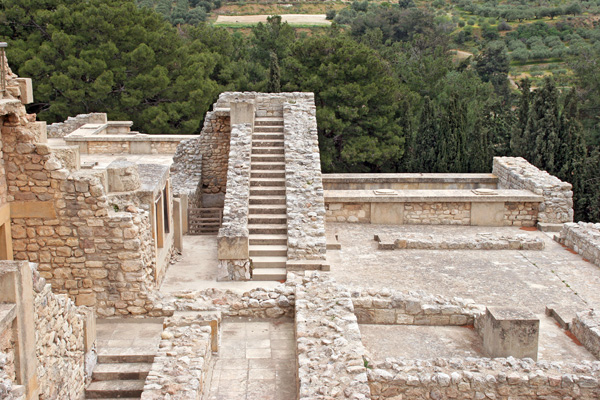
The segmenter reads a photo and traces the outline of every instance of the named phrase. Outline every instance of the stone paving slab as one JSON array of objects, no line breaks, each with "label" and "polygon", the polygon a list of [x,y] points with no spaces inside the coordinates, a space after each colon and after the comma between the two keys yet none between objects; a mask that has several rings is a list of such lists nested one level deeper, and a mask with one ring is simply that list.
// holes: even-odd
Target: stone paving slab
[{"label": "stone paving slab", "polygon": [[290,320],[278,320],[272,321],[243,318],[230,318],[223,320],[221,334],[221,346],[214,364],[211,385],[207,399],[212,400],[292,400],[296,398],[294,323]]},{"label": "stone paving slab", "polygon": [[[600,306],[600,292],[596,289],[600,284],[600,269],[579,256],[568,251],[543,232],[524,230],[514,227],[396,226],[388,225],[327,223],[327,231],[338,236],[343,249],[327,252],[332,275],[339,283],[354,287],[390,288],[403,291],[418,290],[451,297],[472,298],[477,304],[526,307],[537,315],[544,315],[545,305],[554,304],[558,309],[567,310],[573,315],[577,311]],[[492,232],[499,234],[526,234],[544,239],[546,247],[543,251],[517,251],[505,250],[478,252],[463,250],[415,250],[393,251],[379,250],[373,238],[375,234],[400,234],[404,232],[419,232],[450,237],[467,233]]]}]

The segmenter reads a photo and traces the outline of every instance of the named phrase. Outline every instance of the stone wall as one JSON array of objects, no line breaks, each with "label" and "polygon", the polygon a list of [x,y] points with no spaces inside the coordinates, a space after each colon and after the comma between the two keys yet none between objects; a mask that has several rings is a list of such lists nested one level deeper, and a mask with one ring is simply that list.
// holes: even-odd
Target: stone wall
[{"label": "stone wall", "polygon": [[600,314],[594,310],[591,310],[578,313],[572,322],[570,329],[573,334],[582,344],[586,349],[596,357],[600,359]]},{"label": "stone wall", "polygon": [[141,399],[145,400],[164,399],[181,400],[185,399],[194,400],[201,399],[206,386],[208,371],[211,366],[212,353],[211,348],[211,327],[205,324],[200,314],[196,318],[184,317],[171,317],[164,321],[165,328],[162,333],[158,352],[155,358],[151,369],[146,379]]},{"label": "stone wall", "polygon": [[251,276],[248,248],[248,240],[249,234],[248,223],[250,188],[250,163],[252,144],[252,134],[253,130],[251,124],[241,124],[232,126],[229,160],[228,165],[226,193],[224,203],[222,222],[218,235],[218,253],[219,263],[217,280],[249,280]]},{"label": "stone wall", "polygon": [[440,225],[470,225],[471,222],[470,217],[471,203],[457,203],[436,202],[432,203],[404,203],[404,218],[405,224]]},{"label": "stone wall", "polygon": [[293,97],[283,104],[285,150],[286,190],[287,216],[288,250],[288,260],[325,260],[326,247],[325,226],[325,211],[317,131],[316,110],[313,93],[291,93]]},{"label": "stone wall", "polygon": [[520,226],[531,227],[535,226],[539,218],[539,214],[538,209],[542,206],[535,203],[531,203],[527,202],[523,203],[515,202],[505,202],[504,225],[507,226]]},{"label": "stone wall", "polygon": [[85,314],[84,307],[78,307],[65,295],[56,295],[52,293],[50,285],[46,285],[44,280],[38,278],[34,285],[35,296],[34,303],[35,318],[36,354],[38,362],[38,379],[40,387],[40,399],[83,399],[86,379],[91,377],[86,375],[84,336],[84,326]]},{"label": "stone wall", "polygon": [[91,113],[87,114],[80,114],[74,117],[69,117],[66,121],[52,124],[47,126],[47,133],[49,138],[61,138],[71,133],[85,124],[103,124],[107,123],[107,117],[106,113]]},{"label": "stone wall", "polygon": [[597,399],[600,395],[598,380],[600,376],[600,362],[588,362],[577,365],[554,362],[535,362],[530,359],[515,359],[510,357],[493,359],[479,358],[465,360],[457,359],[414,360],[388,358],[384,361],[369,361],[368,376],[372,399],[447,399],[451,398],[464,399],[571,399],[575,398],[585,400]]},{"label": "stone wall", "polygon": [[12,400],[24,398],[24,388],[21,386],[16,384],[15,361],[15,356],[14,352],[15,346],[12,329],[0,330],[0,399]]},{"label": "stone wall", "polygon": [[405,249],[451,250],[463,249],[466,250],[543,250],[545,246],[543,239],[536,237],[529,237],[525,234],[513,235],[505,235],[490,233],[479,233],[479,234],[467,236],[435,237],[428,235],[424,238],[417,235],[406,234],[402,235],[380,234],[376,235],[375,239],[378,243],[378,249],[384,250]]},{"label": "stone wall", "polygon": [[350,292],[328,279],[317,274],[302,278],[302,284],[296,286],[296,328],[299,399],[371,399],[370,390],[367,381],[367,370],[365,360],[365,351],[354,310]]},{"label": "stone wall", "polygon": [[170,168],[170,172],[172,180],[173,196],[178,197],[184,195],[188,195],[189,207],[200,207],[202,204],[202,189],[201,185],[202,173],[202,159],[201,148],[197,145],[198,141],[194,139],[189,139],[183,141],[178,145]]},{"label": "stone wall", "polygon": [[600,266],[600,223],[593,223],[579,222],[577,223],[567,223],[563,225],[560,235],[557,239],[560,243],[572,249],[596,265]]},{"label": "stone wall", "polygon": [[414,292],[404,293],[392,290],[378,290],[359,289],[350,291],[354,310],[358,323],[369,324],[404,325],[473,325],[475,318],[486,310],[481,306],[475,305],[473,301],[459,298],[447,299],[443,297],[427,295],[421,292]]},{"label": "stone wall", "polygon": [[558,224],[573,221],[573,196],[571,184],[562,181],[544,171],[540,170],[520,157],[494,157],[493,166],[493,174],[498,177],[498,184],[499,188],[513,189],[524,189],[543,196],[544,200],[539,206],[538,221],[542,223],[549,223]]}]

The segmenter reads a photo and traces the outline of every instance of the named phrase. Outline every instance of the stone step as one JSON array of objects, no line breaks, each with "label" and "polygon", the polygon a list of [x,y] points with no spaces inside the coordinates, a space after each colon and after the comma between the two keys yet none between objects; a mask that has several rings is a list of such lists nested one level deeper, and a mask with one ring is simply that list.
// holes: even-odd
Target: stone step
[{"label": "stone step", "polygon": [[254,214],[250,213],[248,217],[248,224],[287,224],[287,214]]},{"label": "stone step", "polygon": [[286,215],[287,209],[286,205],[281,205],[259,204],[254,205],[249,205],[249,215],[256,214],[279,214]]},{"label": "stone step", "polygon": [[95,381],[120,380],[144,380],[148,374],[152,366],[152,363],[110,363],[106,364],[97,364],[93,371],[92,378]]},{"label": "stone step", "polygon": [[285,178],[273,178],[269,177],[265,178],[254,178],[254,180],[251,176],[250,183],[250,187],[284,187],[285,185]]},{"label": "stone step", "polygon": [[253,275],[252,280],[259,281],[285,281],[287,277],[287,272],[285,268],[254,268],[253,271]]},{"label": "stone step", "polygon": [[252,261],[253,268],[286,268],[287,256],[254,256],[256,257],[251,257]]},{"label": "stone step", "polygon": [[283,154],[252,154],[251,157],[251,163],[259,162],[261,163],[266,162],[281,163],[285,162],[285,158]]},{"label": "stone step", "polygon": [[251,153],[253,155],[273,154],[282,155],[284,154],[284,148],[282,147],[253,147]]},{"label": "stone step", "polygon": [[256,125],[255,123],[254,132],[255,133],[283,133],[284,126],[272,126]]},{"label": "stone step", "polygon": [[272,196],[258,195],[250,195],[249,200],[249,205],[286,205],[286,199],[285,195]]},{"label": "stone step", "polygon": [[249,243],[252,247],[252,245],[287,245],[287,234],[249,234]]},{"label": "stone step", "polygon": [[279,162],[275,163],[271,162],[255,162],[251,164],[251,172],[254,171],[281,171],[285,172],[285,163],[283,162]]},{"label": "stone step", "polygon": [[101,350],[98,355],[98,364],[113,363],[152,363],[154,359],[155,355],[154,353],[144,353],[139,351],[134,354],[126,354],[125,352],[130,350],[126,348],[121,351],[115,349],[111,349],[104,351]]},{"label": "stone step", "polygon": [[265,171],[261,171],[251,172],[251,179],[262,178],[285,178],[285,171],[272,171],[269,170]]},{"label": "stone step", "polygon": [[255,234],[287,234],[287,224],[248,224],[249,233],[250,235]]},{"label": "stone step", "polygon": [[264,187],[251,187],[250,190],[250,196],[256,195],[259,196],[283,196],[287,193],[285,187],[272,187],[266,186]]},{"label": "stone step", "polygon": [[252,138],[254,140],[267,140],[265,141],[279,140],[283,141],[284,139],[284,134],[282,133],[255,133],[257,132],[253,133]]},{"label": "stone step", "polygon": [[284,148],[284,141],[285,140],[282,139],[278,140],[253,140],[252,142],[252,146],[253,148],[264,147],[277,147]]},{"label": "stone step", "polygon": [[274,117],[255,117],[255,126],[283,126],[284,124],[283,118],[279,117],[280,118]]},{"label": "stone step", "polygon": [[140,398],[143,391],[145,380],[110,380],[108,381],[97,381],[90,384],[85,391],[85,395],[86,399],[126,398]]},{"label": "stone step", "polygon": [[287,257],[287,245],[279,245],[269,244],[267,245],[249,245],[249,254],[251,258],[263,256]]}]

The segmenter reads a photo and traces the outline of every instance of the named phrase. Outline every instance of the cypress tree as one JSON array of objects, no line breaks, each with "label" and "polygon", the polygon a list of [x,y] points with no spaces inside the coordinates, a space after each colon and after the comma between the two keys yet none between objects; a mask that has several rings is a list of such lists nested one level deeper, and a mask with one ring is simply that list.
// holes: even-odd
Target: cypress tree
[{"label": "cypress tree", "polygon": [[419,130],[414,137],[414,143],[412,147],[414,150],[414,154],[412,166],[412,170],[416,172],[425,172],[423,173],[435,172],[439,150],[439,143],[437,139],[439,126],[436,118],[434,105],[429,97],[425,96],[421,113],[419,126]]},{"label": "cypress tree", "polygon": [[281,91],[280,78],[280,70],[278,58],[277,54],[271,50],[270,54],[269,75],[267,86],[267,92],[272,93],[277,93]]},{"label": "cypress tree", "polygon": [[558,92],[552,78],[545,78],[543,88],[536,90],[531,107],[525,137],[532,141],[534,145],[529,161],[538,167],[547,171],[552,174],[556,174],[558,167],[555,161],[555,156],[560,147],[559,136],[559,119]]},{"label": "cypress tree", "polygon": [[526,158],[530,158],[532,151],[532,144],[530,140],[529,142],[525,136],[528,123],[531,98],[531,88],[529,79],[522,80],[520,84],[521,94],[518,109],[518,115],[517,122],[513,128],[510,143],[510,150],[512,155]]}]

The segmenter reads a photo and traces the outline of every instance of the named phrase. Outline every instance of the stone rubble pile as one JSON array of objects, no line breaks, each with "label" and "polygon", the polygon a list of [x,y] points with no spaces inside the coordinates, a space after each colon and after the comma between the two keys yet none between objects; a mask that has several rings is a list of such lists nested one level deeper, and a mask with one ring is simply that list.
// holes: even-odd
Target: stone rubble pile
[{"label": "stone rubble pile", "polygon": [[544,196],[544,201],[539,205],[538,216],[538,221],[544,223],[560,224],[573,221],[573,198],[572,185],[559,179],[545,171],[540,170],[521,157],[494,157],[493,166],[493,174],[498,177],[498,187],[502,189],[521,189],[528,190],[536,194]]},{"label": "stone rubble pile", "polygon": [[378,248],[387,250],[400,249],[459,250],[542,250],[546,247],[543,239],[523,234],[510,235],[489,233],[480,233],[474,236],[467,236],[437,237],[430,235],[424,236],[406,234],[398,238],[391,235],[376,235],[375,240],[378,241]]},{"label": "stone rubble pile", "polygon": [[384,361],[369,361],[368,378],[373,399],[447,399],[451,398],[464,399],[597,399],[600,395],[598,380],[600,376],[600,362],[589,362],[585,361],[580,364],[571,364],[544,361],[536,362],[530,359],[517,359],[511,357],[494,359],[484,358],[417,360],[394,359],[389,358]]},{"label": "stone rubble pile", "polygon": [[363,345],[351,297],[348,290],[325,277],[315,273],[310,277],[302,277],[302,284],[296,286],[296,329],[299,399],[371,399],[367,376],[367,371],[365,359],[365,349]]},{"label": "stone rubble pile", "polygon": [[559,243],[572,249],[596,265],[600,267],[600,223],[593,223],[580,222],[576,223],[567,223],[563,225],[562,230],[559,237],[555,238]]}]

